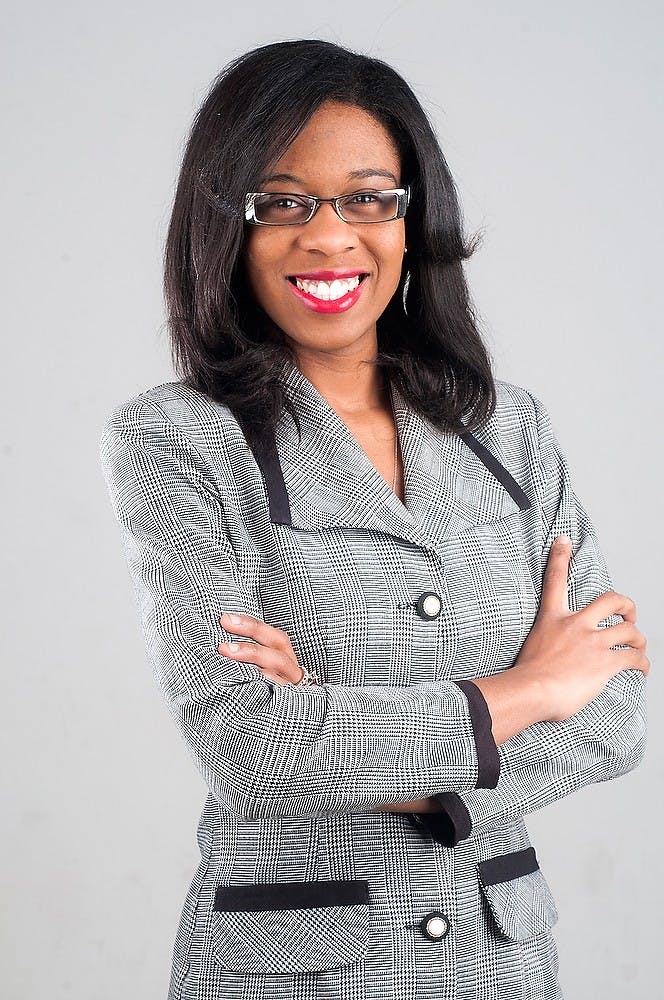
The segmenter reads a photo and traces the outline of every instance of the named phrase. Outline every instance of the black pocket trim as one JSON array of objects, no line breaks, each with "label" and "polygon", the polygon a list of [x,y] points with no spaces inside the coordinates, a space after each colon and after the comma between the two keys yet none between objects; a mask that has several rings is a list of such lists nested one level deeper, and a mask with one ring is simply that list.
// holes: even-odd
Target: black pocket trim
[{"label": "black pocket trim", "polygon": [[368,880],[327,880],[269,883],[255,883],[236,885],[219,886],[215,894],[214,911],[281,910],[308,907],[350,905],[369,902]]},{"label": "black pocket trim", "polygon": [[479,863],[478,867],[483,881],[485,885],[491,885],[510,880],[519,876],[531,873],[539,869],[539,865],[537,861],[534,848],[530,847],[515,852],[487,859]]}]

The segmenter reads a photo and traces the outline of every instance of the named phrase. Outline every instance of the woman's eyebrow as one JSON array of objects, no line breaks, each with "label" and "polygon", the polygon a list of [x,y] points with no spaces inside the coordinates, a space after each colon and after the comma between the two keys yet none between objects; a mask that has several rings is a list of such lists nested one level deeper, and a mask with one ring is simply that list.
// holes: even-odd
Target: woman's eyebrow
[{"label": "woman's eyebrow", "polygon": [[[380,168],[362,168],[357,170],[351,171],[348,175],[348,180],[372,177],[384,177],[392,181],[395,185],[398,185],[398,181],[395,175],[390,171]],[[305,184],[303,179],[287,173],[276,173],[265,178],[260,182],[263,184],[278,181],[292,182],[298,184]]]}]

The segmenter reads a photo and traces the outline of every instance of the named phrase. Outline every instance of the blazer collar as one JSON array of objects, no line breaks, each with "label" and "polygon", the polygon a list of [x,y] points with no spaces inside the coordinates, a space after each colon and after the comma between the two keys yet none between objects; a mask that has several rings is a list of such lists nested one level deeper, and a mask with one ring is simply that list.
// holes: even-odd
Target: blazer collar
[{"label": "blazer collar", "polygon": [[292,416],[284,410],[275,430],[276,451],[265,469],[269,492],[281,489],[281,515],[271,518],[304,530],[315,531],[333,528],[357,528],[381,532],[436,550],[448,538],[470,527],[501,519],[528,506],[528,500],[507,471],[476,437],[442,432],[410,406],[395,384],[391,391],[404,467],[405,505],[377,471],[342,420],[315,387],[290,360],[286,361],[280,377],[298,413],[302,432],[301,444]]}]

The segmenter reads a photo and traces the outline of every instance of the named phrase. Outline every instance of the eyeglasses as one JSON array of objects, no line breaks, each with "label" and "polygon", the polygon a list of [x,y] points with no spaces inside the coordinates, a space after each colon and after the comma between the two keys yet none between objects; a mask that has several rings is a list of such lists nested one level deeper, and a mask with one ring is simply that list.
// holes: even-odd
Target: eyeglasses
[{"label": "eyeglasses", "polygon": [[250,224],[277,226],[305,224],[311,220],[321,204],[327,202],[332,204],[338,216],[345,222],[367,224],[391,221],[405,216],[410,198],[410,186],[404,188],[360,191],[327,199],[314,196],[289,193],[269,192],[251,192],[246,195],[245,218]]}]

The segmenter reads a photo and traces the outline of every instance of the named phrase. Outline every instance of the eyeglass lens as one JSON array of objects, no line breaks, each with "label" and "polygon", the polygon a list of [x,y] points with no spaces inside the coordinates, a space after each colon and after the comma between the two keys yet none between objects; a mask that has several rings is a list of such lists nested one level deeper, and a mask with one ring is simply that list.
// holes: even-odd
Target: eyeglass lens
[{"label": "eyeglass lens", "polygon": [[[357,192],[340,199],[339,206],[343,218],[349,222],[373,222],[388,221],[396,216],[398,207],[398,195],[374,191],[372,192]],[[296,195],[274,194],[263,194],[254,199],[254,210],[257,221],[269,224],[290,224],[302,222],[308,218],[311,213],[311,203],[305,199]]]}]

